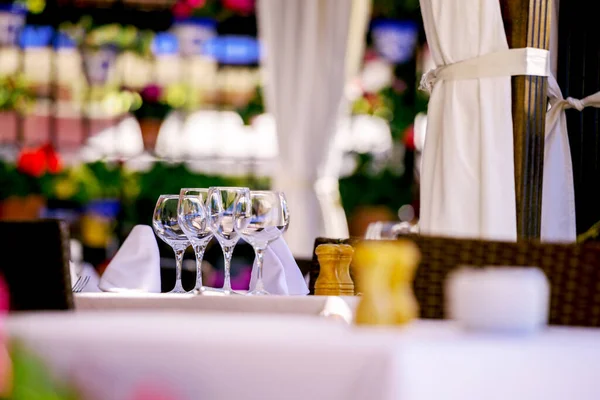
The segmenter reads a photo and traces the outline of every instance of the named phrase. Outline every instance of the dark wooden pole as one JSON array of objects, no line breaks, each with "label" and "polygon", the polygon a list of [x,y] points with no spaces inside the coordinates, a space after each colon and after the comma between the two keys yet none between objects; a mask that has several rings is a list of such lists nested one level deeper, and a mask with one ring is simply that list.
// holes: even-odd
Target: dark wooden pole
[{"label": "dark wooden pole", "polygon": [[[514,143],[517,226],[518,239],[536,239],[540,238],[545,122],[547,102],[547,78],[532,76],[518,76],[512,78],[512,104]],[[502,7],[506,33],[510,48],[532,47],[549,50],[552,6],[552,0],[500,0]]]}]

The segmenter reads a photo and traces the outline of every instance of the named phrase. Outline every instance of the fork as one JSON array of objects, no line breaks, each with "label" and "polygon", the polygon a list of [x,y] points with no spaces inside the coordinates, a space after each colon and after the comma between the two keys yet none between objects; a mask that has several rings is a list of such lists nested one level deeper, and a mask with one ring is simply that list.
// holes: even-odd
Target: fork
[{"label": "fork", "polygon": [[82,291],[88,283],[90,279],[90,276],[80,276],[77,280],[75,284],[73,285],[72,290],[73,293],[78,293]]}]

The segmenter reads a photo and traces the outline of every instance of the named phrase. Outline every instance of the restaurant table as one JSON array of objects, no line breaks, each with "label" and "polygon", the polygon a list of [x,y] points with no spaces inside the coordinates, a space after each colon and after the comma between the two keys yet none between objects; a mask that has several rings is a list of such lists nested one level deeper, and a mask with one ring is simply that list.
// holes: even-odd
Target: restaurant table
[{"label": "restaurant table", "polygon": [[302,315],[310,315],[317,316],[326,309],[339,310],[340,313],[348,314],[350,320],[360,297],[352,296],[337,297],[325,296],[240,296],[236,295],[228,296],[199,296],[191,294],[164,294],[142,293],[76,293],[74,297],[75,307],[77,311],[88,310],[157,310],[203,312],[237,312]]},{"label": "restaurant table", "polygon": [[7,322],[8,333],[41,357],[57,375],[76,383],[83,389],[86,399],[131,400],[131,395],[138,385],[150,385],[171,394],[172,400],[203,399],[262,399],[391,400],[458,399],[463,400],[600,399],[600,330],[594,329],[552,327],[530,336],[467,333],[448,321],[416,321],[406,327],[390,328],[369,328],[352,326],[337,320],[301,315],[295,315],[134,311],[95,311],[11,315]]}]

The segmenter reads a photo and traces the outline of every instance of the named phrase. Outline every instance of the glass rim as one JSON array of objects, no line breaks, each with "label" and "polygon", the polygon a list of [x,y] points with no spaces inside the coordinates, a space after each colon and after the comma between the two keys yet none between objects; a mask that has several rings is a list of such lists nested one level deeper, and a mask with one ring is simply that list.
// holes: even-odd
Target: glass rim
[{"label": "glass rim", "polygon": [[179,199],[179,194],[175,195],[171,194],[163,194],[159,196],[159,199]]},{"label": "glass rim", "polygon": [[181,188],[180,190],[180,194],[185,191],[194,191],[202,192],[206,191],[207,192],[211,189],[209,188],[197,188],[188,187],[184,188]]},{"label": "glass rim", "polygon": [[219,186],[212,186],[208,189],[211,190],[211,189],[222,190],[245,190],[252,191],[247,187],[237,187]]},{"label": "glass rim", "polygon": [[251,190],[250,193],[253,194],[253,193],[260,194],[270,194],[270,193],[279,195],[283,193],[282,191],[272,190]]}]

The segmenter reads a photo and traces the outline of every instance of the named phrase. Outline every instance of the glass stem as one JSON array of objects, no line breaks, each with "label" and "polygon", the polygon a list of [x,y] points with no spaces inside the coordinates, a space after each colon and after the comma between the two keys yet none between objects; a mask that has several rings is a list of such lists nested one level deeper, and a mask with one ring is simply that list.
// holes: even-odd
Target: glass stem
[{"label": "glass stem", "polygon": [[231,285],[231,281],[230,272],[232,255],[233,255],[234,246],[223,246],[224,262],[224,280],[223,291],[232,291]]},{"label": "glass stem", "polygon": [[196,268],[197,272],[195,288],[193,289],[201,289],[203,285],[202,276],[202,263],[205,250],[206,246],[203,244],[198,244],[194,246],[194,247],[196,259]]},{"label": "glass stem", "polygon": [[182,287],[182,269],[183,259],[185,251],[185,249],[177,249],[175,250],[176,262],[176,278],[175,287],[178,288]]},{"label": "glass stem", "polygon": [[264,249],[262,248],[255,248],[256,259],[257,269],[257,280],[255,290],[264,290],[263,275],[263,265]]}]

